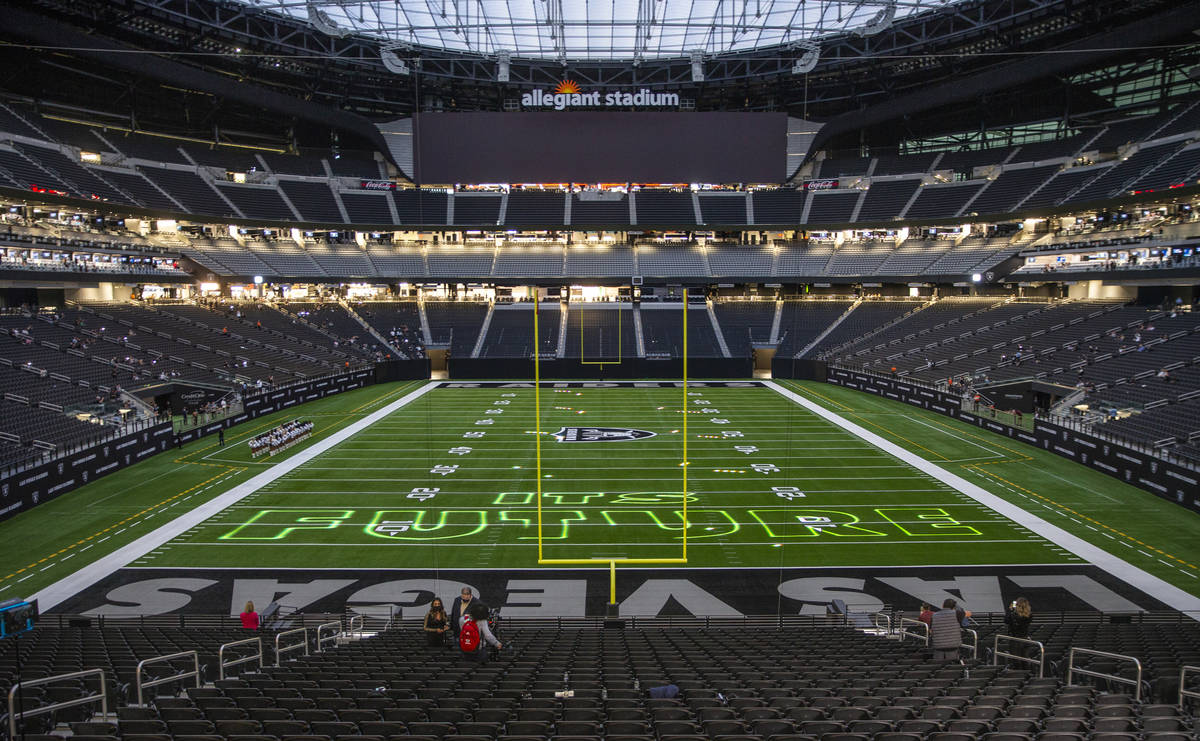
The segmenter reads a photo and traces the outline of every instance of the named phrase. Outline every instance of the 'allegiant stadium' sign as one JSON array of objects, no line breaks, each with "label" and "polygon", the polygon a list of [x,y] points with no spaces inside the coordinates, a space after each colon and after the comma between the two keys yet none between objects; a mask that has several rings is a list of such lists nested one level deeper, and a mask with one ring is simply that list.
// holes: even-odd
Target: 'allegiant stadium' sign
[{"label": "'allegiant stadium' sign", "polygon": [[655,93],[647,89],[642,89],[635,93],[621,92],[612,92],[605,94],[598,92],[581,92],[578,84],[571,80],[564,80],[551,92],[536,90],[522,95],[521,105],[528,108],[552,108],[560,111],[570,107],[678,107],[681,99],[677,93]]}]

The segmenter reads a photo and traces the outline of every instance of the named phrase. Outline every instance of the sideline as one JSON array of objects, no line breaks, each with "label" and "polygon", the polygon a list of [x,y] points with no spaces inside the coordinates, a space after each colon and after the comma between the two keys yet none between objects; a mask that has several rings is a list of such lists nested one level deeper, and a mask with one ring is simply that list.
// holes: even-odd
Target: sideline
[{"label": "sideline", "polygon": [[344,441],[432,390],[441,386],[443,382],[430,382],[386,406],[283,461],[269,470],[255,476],[220,495],[38,592],[32,597],[39,601],[39,610],[48,611],[64,601],[175,538]]},{"label": "sideline", "polygon": [[830,422],[925,473],[1047,540],[1065,549],[1118,578],[1140,589],[1148,595],[1200,622],[1200,597],[1189,593],[1048,522],[964,479],[819,405],[771,381],[765,381],[764,385]]}]

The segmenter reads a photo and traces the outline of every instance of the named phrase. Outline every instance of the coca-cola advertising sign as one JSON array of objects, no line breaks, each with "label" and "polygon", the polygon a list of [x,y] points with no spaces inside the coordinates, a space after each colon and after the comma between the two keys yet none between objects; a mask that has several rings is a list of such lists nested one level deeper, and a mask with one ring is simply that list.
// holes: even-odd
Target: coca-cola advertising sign
[{"label": "coca-cola advertising sign", "polygon": [[383,180],[360,180],[360,188],[366,190],[382,191],[387,190],[396,190],[396,183],[391,181]]},{"label": "coca-cola advertising sign", "polygon": [[805,181],[803,185],[804,190],[821,190],[838,189],[840,182],[838,179],[820,179]]}]

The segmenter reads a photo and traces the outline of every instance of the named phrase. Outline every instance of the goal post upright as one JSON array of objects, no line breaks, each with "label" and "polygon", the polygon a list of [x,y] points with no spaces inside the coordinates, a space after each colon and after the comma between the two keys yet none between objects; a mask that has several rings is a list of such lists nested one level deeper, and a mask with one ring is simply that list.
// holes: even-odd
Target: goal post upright
[{"label": "goal post upright", "polygon": [[[536,478],[535,489],[537,524],[538,565],[574,565],[600,567],[607,566],[610,573],[610,604],[615,604],[616,594],[616,564],[687,564],[687,532],[688,528],[687,509],[688,491],[687,430],[688,426],[687,327],[687,290],[683,294],[683,355],[682,378],[683,402],[682,406],[683,420],[681,430],[683,434],[682,487],[682,551],[680,557],[668,558],[636,558],[604,556],[589,558],[545,558],[543,533],[542,440],[540,392],[540,354],[536,340],[539,336],[539,304],[536,286],[534,290],[534,316],[533,325],[535,340],[534,375],[535,405],[535,462]],[[581,365],[609,365],[613,362],[587,362],[580,357]]]},{"label": "goal post upright", "polygon": [[682,344],[682,380],[683,394],[682,415],[683,419],[682,428],[683,441],[681,466],[683,470],[682,477],[682,558],[686,563],[687,557],[687,538],[689,526],[687,514],[688,491],[688,409],[688,292],[685,287],[683,291]]},{"label": "goal post upright", "polygon": [[540,349],[538,289],[534,285],[533,290],[534,305],[533,318],[534,341],[535,409],[535,455],[536,483],[535,493],[537,517],[537,529],[538,563],[543,562],[543,553],[542,484],[541,436],[540,389]]}]

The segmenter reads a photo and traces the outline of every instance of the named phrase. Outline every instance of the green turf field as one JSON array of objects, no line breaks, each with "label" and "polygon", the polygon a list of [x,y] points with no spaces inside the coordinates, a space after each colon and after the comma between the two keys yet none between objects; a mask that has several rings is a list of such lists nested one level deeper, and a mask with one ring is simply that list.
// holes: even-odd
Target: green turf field
[{"label": "green turf field", "polygon": [[[141,566],[382,567],[526,567],[538,565],[535,397],[531,389],[439,388],[255,493],[133,565]],[[687,565],[694,566],[836,566],[1077,562],[1074,556],[767,389],[758,387],[688,391]],[[660,388],[573,388],[542,390],[542,554],[545,559],[670,559],[683,557],[683,390]],[[639,429],[653,436],[605,442],[568,442],[562,428],[590,427]],[[245,445],[225,450],[221,460],[248,466]]]},{"label": "green turf field", "polygon": [[[133,564],[137,566],[218,567],[537,567],[532,400],[530,389],[436,389]],[[1074,558],[765,388],[713,388],[688,398],[694,412],[689,421],[689,566],[896,565],[1070,563]],[[32,594],[337,432],[424,384],[413,382],[360,388],[231,429],[224,449],[208,438],[111,475],[0,524],[0,597]],[[916,407],[826,384],[784,381],[781,385],[1194,595],[1200,591],[1200,518],[1174,504],[1055,455]],[[548,558],[676,557],[681,554],[682,396],[679,390],[601,388],[544,392],[542,426],[548,434],[568,426],[626,427],[654,432],[656,436],[624,442],[560,443],[544,434],[544,555]],[[250,460],[245,440],[299,414],[316,422],[315,436],[273,460]],[[753,464],[778,467],[761,473]],[[443,476],[437,466],[457,466]]]}]

